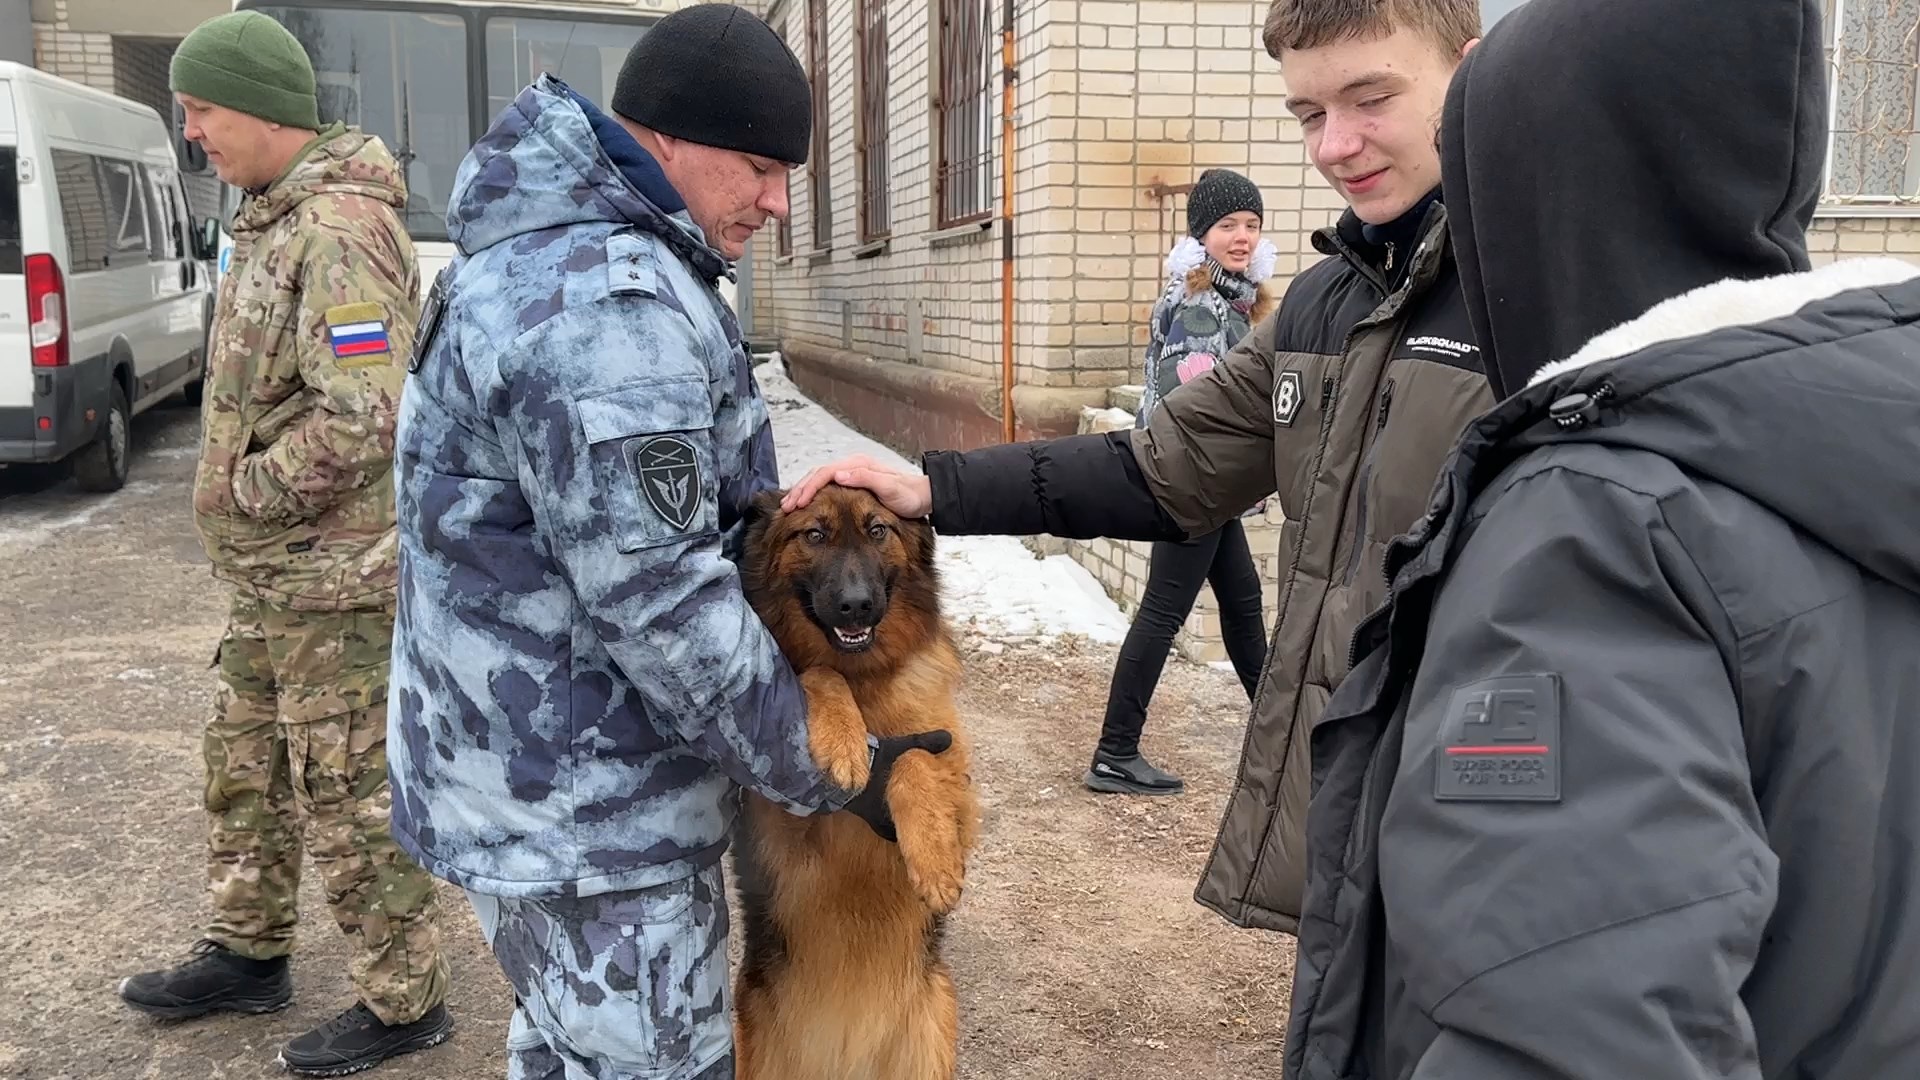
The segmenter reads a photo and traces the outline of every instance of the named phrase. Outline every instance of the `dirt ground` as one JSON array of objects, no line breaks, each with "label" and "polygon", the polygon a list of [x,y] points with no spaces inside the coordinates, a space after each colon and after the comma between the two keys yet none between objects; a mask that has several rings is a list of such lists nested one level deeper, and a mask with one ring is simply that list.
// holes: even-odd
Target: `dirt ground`
[{"label": "dirt ground", "polygon": [[[284,1075],[272,1062],[279,1045],[350,1004],[345,951],[311,874],[304,883],[294,1006],[273,1016],[158,1024],[124,1009],[113,992],[121,976],[180,958],[205,916],[198,740],[214,681],[208,665],[224,618],[226,591],[210,578],[191,525],[188,493],[197,428],[195,412],[177,404],[136,419],[134,477],[128,489],[108,498],[80,494],[62,479],[0,473],[0,731],[0,989],[0,1078],[246,1078]],[[962,1076],[974,1080],[1208,1079],[1277,1075],[1293,956],[1291,937],[1237,930],[1190,900],[1238,755],[1246,699],[1229,673],[1171,662],[1149,718],[1148,749],[1188,781],[1188,794],[1171,800],[1092,796],[1079,785],[1102,709],[1113,649],[1056,645],[971,653],[962,708],[978,747],[985,833],[947,947],[963,1000]],[[442,1080],[501,1077],[509,996],[463,899],[442,887],[456,1031],[448,1043],[365,1075]]]}]

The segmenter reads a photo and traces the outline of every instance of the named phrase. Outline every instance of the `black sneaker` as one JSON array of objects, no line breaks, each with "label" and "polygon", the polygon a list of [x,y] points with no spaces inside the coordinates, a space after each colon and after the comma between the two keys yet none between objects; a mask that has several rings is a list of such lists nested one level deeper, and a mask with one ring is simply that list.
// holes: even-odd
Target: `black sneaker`
[{"label": "black sneaker", "polygon": [[363,1003],[356,1003],[335,1019],[291,1041],[278,1056],[279,1063],[294,1074],[317,1077],[338,1077],[372,1068],[388,1059],[434,1046],[448,1038],[453,1024],[444,1004],[436,1005],[413,1023],[388,1027]]},{"label": "black sneaker", "polygon": [[244,957],[211,940],[204,939],[192,946],[192,959],[170,969],[142,973],[122,980],[117,992],[132,1007],[153,1016],[168,1019],[187,1019],[219,1011],[266,1013],[283,1009],[292,1002],[292,988],[287,957],[259,960]]},{"label": "black sneaker", "polygon": [[1179,794],[1184,791],[1184,782],[1178,777],[1165,772],[1151,765],[1138,752],[1124,758],[1097,751],[1092,766],[1085,776],[1085,786],[1095,792],[1116,794],[1167,795]]}]

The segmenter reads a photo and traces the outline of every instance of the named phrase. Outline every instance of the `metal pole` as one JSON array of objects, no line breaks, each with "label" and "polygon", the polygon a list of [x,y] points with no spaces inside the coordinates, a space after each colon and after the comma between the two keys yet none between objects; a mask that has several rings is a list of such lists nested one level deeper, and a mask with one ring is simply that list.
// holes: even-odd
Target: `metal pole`
[{"label": "metal pole", "polygon": [[1001,404],[1003,415],[1003,440],[1014,442],[1016,425],[1013,400],[1014,346],[1014,176],[1015,169],[1014,88],[1016,78],[1014,40],[1015,0],[1003,0],[1003,68],[1002,235],[1002,371]]}]

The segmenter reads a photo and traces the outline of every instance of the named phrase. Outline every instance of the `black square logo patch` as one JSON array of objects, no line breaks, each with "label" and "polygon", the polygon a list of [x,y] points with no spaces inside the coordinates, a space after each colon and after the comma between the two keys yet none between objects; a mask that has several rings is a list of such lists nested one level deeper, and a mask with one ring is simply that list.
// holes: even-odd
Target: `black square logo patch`
[{"label": "black square logo patch", "polygon": [[696,517],[700,499],[701,480],[698,459],[693,445],[685,436],[670,434],[628,440],[623,447],[631,471],[648,505],[676,530],[686,530]]},{"label": "black square logo patch", "polygon": [[1481,681],[1455,691],[1449,703],[1439,743],[1434,752],[1434,798],[1442,800],[1477,801],[1559,801],[1561,761],[1559,679],[1555,674],[1503,676]]}]

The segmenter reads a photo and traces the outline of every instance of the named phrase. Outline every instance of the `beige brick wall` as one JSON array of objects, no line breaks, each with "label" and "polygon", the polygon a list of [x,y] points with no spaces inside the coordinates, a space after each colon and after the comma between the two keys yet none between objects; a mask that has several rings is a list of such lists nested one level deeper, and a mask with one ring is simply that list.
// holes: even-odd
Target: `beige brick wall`
[{"label": "beige brick wall", "polygon": [[[896,0],[888,4],[888,138],[891,234],[882,253],[860,252],[859,180],[855,154],[855,107],[859,73],[854,48],[855,0],[832,0],[829,6],[830,151],[833,231],[829,248],[817,251],[813,241],[815,209],[811,204],[809,174],[804,167],[791,176],[793,257],[777,259],[771,234],[757,242],[754,305],[757,333],[763,338],[792,335],[823,344],[983,377],[997,373],[1000,353],[1000,267],[997,225],[933,239],[934,197],[931,109],[935,37],[927,0]],[[787,0],[772,12],[772,20],[804,62],[809,56],[806,0]],[[1041,323],[1039,283],[1026,279],[1015,294],[1023,325]],[[1034,140],[1043,124],[1044,102],[1026,102],[1016,141]],[[1036,44],[1024,19],[1022,50]],[[996,106],[993,141],[997,161],[1000,140]],[[1032,238],[1021,243],[1023,256],[1038,250]]]},{"label": "beige brick wall", "polygon": [[1297,127],[1279,107],[1285,93],[1276,65],[1259,49],[1257,32],[1264,5],[1244,2],[1146,0],[1141,3],[1085,2],[1078,4],[1073,57],[1075,186],[1062,201],[1072,209],[1075,366],[1127,381],[1138,381],[1148,312],[1163,283],[1163,260],[1172,242],[1185,230],[1184,195],[1158,201],[1149,194],[1151,186],[1188,184],[1208,167],[1222,166],[1245,172],[1261,187],[1267,210],[1267,234],[1279,251],[1277,286],[1314,258],[1306,237],[1337,214],[1339,204],[1312,185]]},{"label": "beige brick wall", "polygon": [[1920,217],[1855,216],[1817,218],[1809,234],[1809,252],[1814,265],[1824,265],[1837,259],[1870,255],[1889,255],[1920,264]]},{"label": "beige brick wall", "polygon": [[[1023,0],[1016,17],[1016,231],[1015,380],[1037,386],[1107,386],[1138,379],[1145,317],[1160,286],[1162,260],[1183,219],[1181,196],[1164,203],[1148,195],[1150,185],[1186,183],[1212,164],[1246,170],[1264,189],[1282,277],[1312,258],[1305,232],[1335,217],[1340,203],[1311,180],[1296,128],[1282,110],[1278,70],[1256,45],[1261,4],[1246,0],[1131,3],[1112,0]],[[1001,339],[999,224],[958,237],[933,238],[933,156],[929,142],[934,34],[929,0],[889,2],[892,236],[883,253],[857,255],[859,177],[855,176],[855,0],[831,0],[829,33],[834,233],[831,252],[813,253],[809,188],[804,170],[793,177],[792,259],[776,258],[771,236],[756,244],[755,331],[764,340],[783,336],[985,378],[998,378]],[[806,0],[787,0],[772,13],[797,54],[807,57]],[[997,114],[1001,79],[995,50],[995,163],[1000,159]],[[996,45],[1000,4],[994,4]]]},{"label": "beige brick wall", "polygon": [[66,0],[54,0],[55,19],[52,23],[35,22],[35,66],[48,72],[110,92],[115,92],[113,40],[109,34],[74,32],[68,28]]}]

